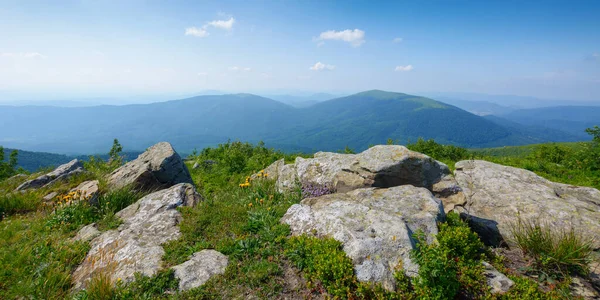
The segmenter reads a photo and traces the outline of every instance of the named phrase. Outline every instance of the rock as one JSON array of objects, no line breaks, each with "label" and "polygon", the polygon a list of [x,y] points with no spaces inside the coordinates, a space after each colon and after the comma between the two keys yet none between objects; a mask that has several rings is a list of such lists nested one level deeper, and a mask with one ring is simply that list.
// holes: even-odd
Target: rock
[{"label": "rock", "polygon": [[504,293],[508,291],[514,284],[514,282],[506,276],[495,269],[492,265],[488,263],[483,261],[482,264],[484,265],[485,269],[483,274],[486,278],[487,283],[491,290],[492,294],[500,293]]},{"label": "rock", "polygon": [[576,297],[579,297],[586,300],[590,299],[600,299],[600,293],[593,288],[590,283],[587,283],[583,280],[578,277],[572,277],[570,286],[571,294]]},{"label": "rock", "polygon": [[97,225],[96,223],[92,223],[92,224],[87,225],[80,229],[77,234],[73,239],[73,241],[81,241],[88,242],[99,236],[102,233],[97,229]]},{"label": "rock", "polygon": [[198,166],[200,166],[198,162],[195,162],[192,168],[192,169],[196,169],[200,167]]},{"label": "rock", "polygon": [[98,200],[99,190],[99,180],[92,180],[90,181],[86,181],[80,184],[76,187],[70,190],[70,192],[75,192],[79,195],[79,199],[73,199],[76,201],[86,200],[91,204],[97,204]]},{"label": "rock", "polygon": [[92,276],[101,272],[107,272],[113,282],[120,278],[124,283],[133,281],[136,271],[150,277],[161,268],[164,250],[160,244],[179,238],[181,234],[177,225],[181,219],[181,214],[176,208],[180,206],[193,206],[197,204],[200,198],[191,184],[179,184],[170,188],[147,195],[116,214],[124,223],[116,230],[110,230],[93,239],[90,244],[91,248],[83,262],[72,275],[75,291],[85,288]]},{"label": "rock", "polygon": [[466,198],[461,188],[456,181],[452,175],[446,175],[438,182],[433,185],[432,191],[437,198],[441,200],[444,206],[445,213],[451,211],[457,206],[463,206],[466,202]]},{"label": "rock", "polygon": [[47,186],[54,183],[72,176],[83,171],[83,163],[76,159],[60,166],[51,172],[31,180],[26,181],[17,187],[16,191],[23,191],[29,189],[36,189]]},{"label": "rock", "polygon": [[467,203],[459,211],[463,216],[467,217],[469,222],[485,243],[489,245],[499,245],[505,241],[510,242],[511,238],[511,226],[517,222],[520,218],[526,222],[540,221],[542,226],[551,226],[552,228],[571,229],[587,238],[592,239],[596,249],[600,247],[600,217],[600,191],[590,188],[573,186],[551,182],[527,170],[504,166],[484,161],[461,161],[456,164],[455,176],[467,199]]},{"label": "rock", "polygon": [[219,252],[214,250],[202,250],[202,251],[194,253],[191,259],[179,265],[172,267],[175,271],[175,275],[179,280],[179,290],[187,290],[201,286],[213,276],[216,275],[223,274],[228,264],[228,257]]},{"label": "rock", "polygon": [[121,188],[126,186],[130,186],[139,190],[158,190],[172,186],[179,183],[192,183],[192,179],[188,170],[181,158],[168,142],[161,142],[151,147],[136,159],[127,163],[116,170],[109,176],[108,183],[111,188]]},{"label": "rock", "polygon": [[422,230],[426,235],[428,242],[432,242],[438,231],[436,222],[444,218],[442,203],[426,189],[407,185],[384,189],[370,188],[359,189],[345,193],[336,193],[314,198],[307,198],[300,203],[291,206],[281,220],[290,226],[293,235],[307,234],[322,237],[331,237],[341,242],[345,253],[352,259],[358,280],[382,283],[386,289],[393,290],[395,286],[394,268],[400,264],[409,276],[417,275],[418,267],[409,257],[415,243],[412,237],[417,230]]},{"label": "rock", "polygon": [[49,202],[53,200],[58,194],[57,192],[52,192],[48,194],[42,198],[44,202]]},{"label": "rock", "polygon": [[390,187],[409,184],[430,189],[446,175],[450,173],[447,166],[423,154],[408,150],[405,146],[391,145],[378,145],[358,154],[344,154],[324,152],[319,152],[309,159],[298,157],[293,165],[284,165],[282,160],[276,162],[267,169],[278,170],[272,173],[277,180],[278,190],[283,191],[295,188],[297,183],[324,186],[334,189],[338,192],[345,192],[360,188],[371,187]]}]

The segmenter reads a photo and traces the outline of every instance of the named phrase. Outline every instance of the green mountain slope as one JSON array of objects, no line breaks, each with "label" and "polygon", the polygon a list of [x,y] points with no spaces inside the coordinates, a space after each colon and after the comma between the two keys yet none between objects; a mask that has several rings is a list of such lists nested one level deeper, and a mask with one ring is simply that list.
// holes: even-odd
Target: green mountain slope
[{"label": "green mountain slope", "polygon": [[431,99],[399,93],[393,93],[375,90],[323,102],[302,110],[302,126],[280,139],[290,144],[299,143],[314,145],[320,149],[335,150],[349,146],[358,150],[363,150],[371,144],[380,144],[391,138],[402,143],[422,137],[445,143],[465,146],[488,145],[500,145],[505,142],[521,144],[531,142],[527,139],[520,137],[511,131],[485,119],[457,108]]},{"label": "green mountain slope", "polygon": [[191,152],[194,148],[198,149],[236,139],[253,142],[264,141],[270,146],[290,151],[308,151],[315,150],[334,151],[349,146],[357,150],[365,149],[371,144],[383,143],[389,138],[405,143],[419,137],[432,138],[439,142],[469,147],[486,147],[523,144],[546,141],[546,139],[528,135],[508,127],[500,125],[455,107],[427,98],[404,94],[375,90],[321,102],[307,108],[296,108],[268,98],[247,94],[204,96],[158,103],[118,106],[77,107],[73,108],[26,106],[22,107],[0,106],[0,144],[6,147],[67,154],[102,153],[109,149],[113,139],[117,138],[129,149],[142,150],[159,141],[168,141],[183,152]]}]

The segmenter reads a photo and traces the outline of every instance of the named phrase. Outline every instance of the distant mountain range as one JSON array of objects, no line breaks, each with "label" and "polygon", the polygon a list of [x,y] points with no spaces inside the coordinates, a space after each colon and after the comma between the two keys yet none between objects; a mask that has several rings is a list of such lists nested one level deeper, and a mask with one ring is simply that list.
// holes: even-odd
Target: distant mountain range
[{"label": "distant mountain range", "polygon": [[[391,138],[403,144],[421,137],[435,139],[439,142],[467,147],[487,147],[536,143],[550,141],[573,141],[587,138],[583,130],[600,118],[600,112],[586,108],[557,108],[561,111],[573,110],[569,115],[557,115],[553,110],[541,111],[542,117],[530,118],[526,114],[537,114],[536,110],[510,110],[499,116],[484,118],[452,105],[418,96],[374,90],[325,101],[328,96],[315,97],[315,103],[307,107],[293,107],[290,98],[279,101],[250,94],[210,95],[157,103],[116,106],[72,107],[0,106],[0,145],[13,148],[69,154],[102,153],[108,151],[115,137],[128,149],[141,151],[159,141],[170,141],[179,151],[188,152],[231,140],[240,140],[254,142],[263,141],[269,146],[289,151],[336,151],[348,146],[358,151],[365,149],[372,144],[380,144]],[[584,120],[578,121],[579,110],[585,110],[589,113]],[[566,127],[549,125],[553,122],[562,122]]]}]

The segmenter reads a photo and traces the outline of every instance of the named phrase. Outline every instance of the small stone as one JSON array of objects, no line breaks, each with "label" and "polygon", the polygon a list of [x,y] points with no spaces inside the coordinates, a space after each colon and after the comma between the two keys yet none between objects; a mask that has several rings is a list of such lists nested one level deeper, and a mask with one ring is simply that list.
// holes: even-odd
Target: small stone
[{"label": "small stone", "polygon": [[486,278],[488,286],[491,288],[491,292],[495,294],[498,293],[504,293],[510,290],[510,289],[514,284],[514,282],[506,276],[498,271],[490,264],[486,262],[482,262],[485,268],[484,275]]},{"label": "small stone", "polygon": [[87,225],[80,229],[77,234],[73,239],[73,241],[81,241],[88,242],[92,240],[101,234],[101,232],[97,229],[97,225],[96,223],[92,223],[92,224]]},{"label": "small stone", "polygon": [[175,275],[179,280],[179,290],[187,290],[201,286],[212,277],[216,275],[223,274],[228,264],[228,257],[219,252],[214,250],[202,250],[202,251],[194,253],[191,259],[179,265],[172,267],[175,271]]}]

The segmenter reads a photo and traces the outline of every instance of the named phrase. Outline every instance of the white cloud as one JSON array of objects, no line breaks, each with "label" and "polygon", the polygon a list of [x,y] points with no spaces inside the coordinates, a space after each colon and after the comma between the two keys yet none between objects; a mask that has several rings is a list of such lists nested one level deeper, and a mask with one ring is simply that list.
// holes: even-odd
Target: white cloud
[{"label": "white cloud", "polygon": [[266,73],[261,73],[261,75],[263,78],[268,79],[272,78],[272,76],[270,74]]},{"label": "white cloud", "polygon": [[39,58],[44,59],[48,57],[37,52],[26,52],[24,53],[0,53],[0,57],[22,58],[28,58],[32,59]]},{"label": "white cloud", "polygon": [[252,70],[250,67],[244,67],[232,66],[234,67],[229,67],[229,70],[232,71],[236,72],[240,71],[249,72]]},{"label": "white cloud", "polygon": [[202,76],[203,77],[208,75],[208,73],[206,72],[198,72],[197,74],[198,76]]},{"label": "white cloud", "polygon": [[228,31],[232,29],[235,22],[235,18],[231,17],[227,20],[216,20],[208,22],[200,28],[196,27],[192,27],[186,28],[185,33],[186,36],[189,35],[202,38],[210,35],[207,29],[211,27],[219,29],[228,30]]},{"label": "white cloud", "polygon": [[393,39],[393,43],[399,43],[403,41],[403,38],[397,37]]},{"label": "white cloud", "polygon": [[405,66],[397,66],[395,67],[395,71],[402,71],[404,72],[413,70],[413,66],[411,65],[407,65]]},{"label": "white cloud", "polygon": [[235,19],[232,17],[231,16],[229,20],[216,20],[209,22],[205,25],[202,27],[205,29],[209,26],[211,26],[217,28],[226,30],[230,30],[232,29],[235,22]]},{"label": "white cloud", "polygon": [[336,66],[324,64],[320,62],[318,62],[313,66],[308,69],[315,71],[328,70],[334,70]]},{"label": "white cloud", "polygon": [[190,27],[185,29],[185,34],[186,36],[189,35],[202,38],[205,37],[207,37],[209,34],[205,29],[204,27],[200,28],[194,27]]},{"label": "white cloud", "polygon": [[350,43],[354,47],[358,47],[364,43],[365,31],[358,29],[351,30],[347,28],[346,30],[340,31],[331,30],[322,32],[316,40],[319,41],[331,40],[335,40],[342,41]]}]

